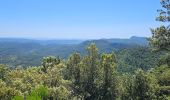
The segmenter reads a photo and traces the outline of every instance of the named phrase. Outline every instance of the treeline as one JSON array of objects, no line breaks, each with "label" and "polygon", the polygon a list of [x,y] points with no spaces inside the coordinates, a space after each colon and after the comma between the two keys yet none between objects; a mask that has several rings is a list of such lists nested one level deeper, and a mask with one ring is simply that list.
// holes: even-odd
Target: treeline
[{"label": "treeline", "polygon": [[4,65],[0,65],[0,99],[5,100],[66,100],[170,100],[170,68],[165,62],[162,66],[146,71],[141,70],[143,69],[138,69],[134,74],[126,73],[120,73],[116,70],[118,69],[117,64],[117,58],[114,52],[109,54],[103,53],[104,54],[99,54],[95,44],[91,44],[87,49],[87,55],[83,56],[76,52],[71,55],[67,60],[63,60],[58,57],[47,57],[43,59],[42,66],[30,67],[25,69],[21,68],[11,69]]}]

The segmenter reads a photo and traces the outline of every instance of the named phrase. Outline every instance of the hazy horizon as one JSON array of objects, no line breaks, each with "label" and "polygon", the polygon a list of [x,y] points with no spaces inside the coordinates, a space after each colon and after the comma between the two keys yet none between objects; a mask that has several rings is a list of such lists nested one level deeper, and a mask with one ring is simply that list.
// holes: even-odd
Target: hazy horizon
[{"label": "hazy horizon", "polygon": [[128,37],[121,38],[117,37],[113,37],[109,38],[110,37],[106,38],[42,38],[28,37],[0,37],[0,39],[22,39],[35,40],[81,40],[79,41],[88,40],[94,40],[107,39],[129,39],[133,37],[142,38],[148,38],[150,37],[140,36],[132,36]]},{"label": "hazy horizon", "polygon": [[132,0],[125,1],[101,0],[88,0],[84,1],[74,0],[64,0],[60,1],[52,0],[48,1],[44,0],[28,0],[30,1],[19,0],[15,1],[11,0],[6,0],[4,1],[0,1],[0,37],[13,38],[50,39],[91,39],[114,38],[129,38],[132,36],[147,37],[151,36],[150,28],[154,28],[160,25],[160,23],[155,21],[155,17],[158,15],[156,11],[161,7],[159,1],[155,2],[152,0],[144,0],[140,1]]}]

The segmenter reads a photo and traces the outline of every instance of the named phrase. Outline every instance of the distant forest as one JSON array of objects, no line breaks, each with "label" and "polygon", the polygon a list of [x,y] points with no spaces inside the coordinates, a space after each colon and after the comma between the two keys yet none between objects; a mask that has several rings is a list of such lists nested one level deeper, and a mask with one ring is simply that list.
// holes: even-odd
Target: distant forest
[{"label": "distant forest", "polygon": [[64,59],[68,58],[70,54],[74,52],[78,52],[82,54],[80,55],[85,55],[86,53],[85,48],[91,44],[91,43],[95,43],[96,45],[99,49],[99,53],[110,53],[114,51],[119,55],[119,53],[122,53],[122,49],[124,53],[126,48],[127,50],[127,51],[131,49],[136,49],[140,48],[147,49],[148,45],[148,42],[146,38],[144,37],[132,37],[129,39],[110,39],[90,40],[85,40],[87,41],[79,40],[39,40],[25,39],[5,38],[1,38],[0,41],[0,46],[1,44],[0,51],[0,63],[3,64],[7,64],[11,67],[15,67],[20,66],[24,67],[31,66],[40,66],[43,57],[52,56],[58,56],[62,59]]}]

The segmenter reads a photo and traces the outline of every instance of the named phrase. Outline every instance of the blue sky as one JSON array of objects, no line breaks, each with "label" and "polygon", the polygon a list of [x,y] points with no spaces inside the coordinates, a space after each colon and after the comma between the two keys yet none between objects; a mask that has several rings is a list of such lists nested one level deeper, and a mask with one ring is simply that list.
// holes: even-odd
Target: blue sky
[{"label": "blue sky", "polygon": [[110,38],[128,38],[131,36],[151,36],[150,29],[159,26],[160,23],[155,21],[155,17],[158,15],[156,11],[157,9],[161,8],[159,0],[0,0],[0,37],[17,37],[31,38],[54,39],[87,39]]}]

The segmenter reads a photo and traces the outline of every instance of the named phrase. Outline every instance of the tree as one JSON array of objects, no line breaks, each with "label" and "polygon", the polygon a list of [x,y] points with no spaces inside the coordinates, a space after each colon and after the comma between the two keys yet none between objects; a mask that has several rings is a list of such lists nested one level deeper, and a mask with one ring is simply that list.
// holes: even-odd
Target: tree
[{"label": "tree", "polygon": [[[158,74],[158,76],[157,77],[159,82],[161,91],[162,91],[161,94],[164,95],[169,96],[170,98],[170,93],[166,91],[170,91],[169,85],[170,87],[169,81],[170,83],[169,74],[168,76],[169,71],[168,71],[170,67],[170,63],[169,64],[170,58],[169,54],[170,52],[170,24],[169,26],[170,18],[170,0],[161,0],[162,9],[157,11],[159,12],[159,16],[155,19],[158,21],[164,22],[165,24],[165,22],[169,25],[165,26],[163,25],[158,28],[154,29],[151,29],[152,33],[152,37],[150,38],[150,42],[151,46],[157,49],[158,50],[163,50],[167,52],[167,55],[162,58],[160,62],[160,68],[160,69],[165,68],[161,66],[162,63],[164,65],[162,66],[168,65],[169,67],[168,69],[161,70],[161,72],[156,74]],[[161,76],[163,77],[160,77]]]},{"label": "tree", "polygon": [[83,81],[83,86],[82,86],[84,89],[84,99],[87,100],[93,100],[98,98],[99,96],[98,97],[98,92],[101,82],[100,84],[101,78],[101,72],[100,74],[101,69],[99,63],[99,55],[98,50],[95,44],[91,44],[88,48],[87,46],[87,56],[85,56],[82,60],[82,64],[81,66],[83,67],[82,71],[83,69],[82,75],[83,80],[82,83]]},{"label": "tree", "polygon": [[134,78],[134,88],[133,86],[134,92],[133,91],[135,100],[151,100],[156,99],[156,90],[158,86],[157,85],[157,80],[153,77],[155,76],[150,76],[146,73],[143,72],[143,70],[137,70]]},{"label": "tree", "polygon": [[123,100],[135,100],[134,91],[134,76],[127,73],[122,75],[122,78],[123,82],[122,80],[123,87],[124,89],[122,90],[124,90],[121,98]]},{"label": "tree", "polygon": [[160,27],[155,29],[151,29],[152,35],[152,37],[150,39],[150,43],[152,47],[156,50],[161,50],[170,51],[170,27],[162,26]]},{"label": "tree", "polygon": [[161,0],[161,3],[160,1],[162,8],[163,9],[159,10],[158,9],[159,15],[156,19],[156,20],[164,22],[169,22],[170,20],[170,1],[168,0]]},{"label": "tree", "polygon": [[119,93],[119,89],[120,89],[118,84],[119,84],[117,75],[116,66],[116,57],[114,53],[110,54],[103,54],[101,58],[101,65],[103,69],[103,81],[102,90],[101,90],[102,92],[101,97],[102,95],[101,99],[104,100],[114,100],[120,96]]},{"label": "tree", "polygon": [[67,77],[65,78],[71,80],[72,84],[72,87],[73,91],[72,95],[74,95],[78,98],[82,98],[81,94],[82,94],[83,91],[81,85],[82,87],[81,76],[82,78],[81,72],[82,68],[81,67],[81,58],[79,53],[73,53],[69,58],[66,65],[67,65],[66,74],[65,76]]},{"label": "tree", "polygon": [[161,66],[160,66],[152,70],[151,74],[155,75],[158,81],[159,87],[160,92],[159,92],[158,96],[160,97],[169,96],[170,98],[170,69],[167,65],[163,65]]},{"label": "tree", "polygon": [[[166,26],[163,25],[155,29],[151,29],[152,35],[152,37],[148,40],[150,40],[150,44],[154,47],[159,50],[163,50],[170,51],[170,25]],[[156,19],[157,21],[166,22],[170,22],[170,1],[168,0],[161,0],[161,4],[163,9],[159,10],[158,9],[159,15]]]},{"label": "tree", "polygon": [[69,58],[67,62],[67,70],[66,68],[67,72],[67,75],[68,73],[67,78],[68,79],[75,81],[75,82],[79,80],[78,77],[80,76],[79,73],[80,75],[79,67],[78,67],[81,61],[81,58],[79,53],[73,53]]},{"label": "tree", "polygon": [[55,58],[50,59],[52,58],[48,59],[47,60],[47,64],[45,64],[45,69],[46,67],[45,74],[43,71],[42,75],[45,75],[45,78],[43,80],[44,83],[43,84],[48,88],[49,92],[49,96],[50,100],[52,99],[53,100],[53,99],[56,100],[63,100],[68,99],[68,98],[70,94],[69,88],[70,89],[69,87],[68,89],[70,82],[70,81],[64,79],[63,71],[65,68],[66,67],[64,62],[60,60],[58,60]]},{"label": "tree", "polygon": [[48,67],[53,67],[58,64],[60,63],[60,59],[61,58],[57,57],[58,58],[51,56],[47,57],[44,57],[43,59],[42,66],[43,64],[43,69],[41,69],[45,72],[47,72]]}]

